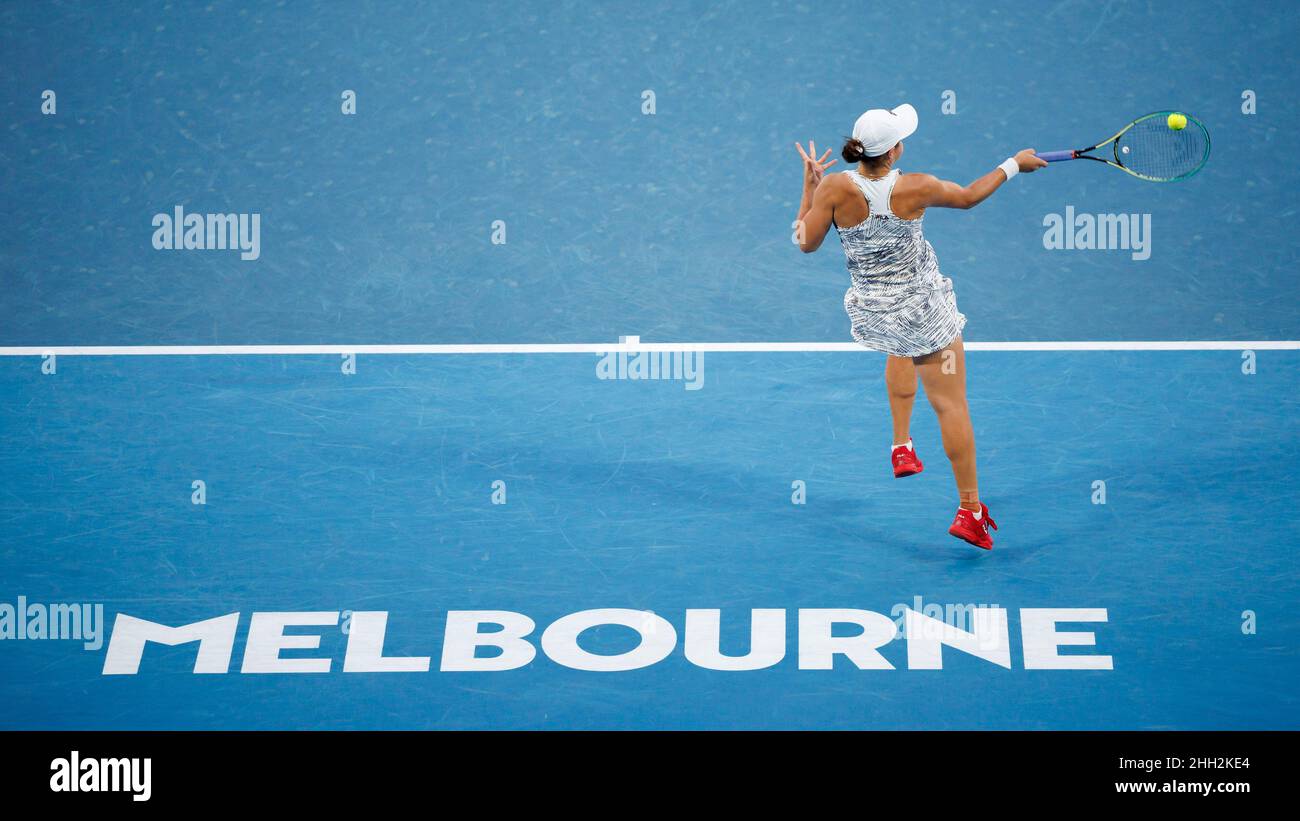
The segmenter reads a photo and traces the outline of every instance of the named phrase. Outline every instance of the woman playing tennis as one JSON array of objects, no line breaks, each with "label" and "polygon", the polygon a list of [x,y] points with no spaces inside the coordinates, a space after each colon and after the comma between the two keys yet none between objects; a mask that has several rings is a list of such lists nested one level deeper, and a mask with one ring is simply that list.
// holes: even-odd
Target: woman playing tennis
[{"label": "woman playing tennis", "polygon": [[872,109],[860,115],[841,157],[856,168],[825,177],[830,149],[818,158],[814,144],[797,145],[804,164],[804,184],[798,219],[802,231],[800,247],[806,254],[818,250],[833,223],[841,240],[852,282],[844,301],[856,342],[887,354],[885,376],[893,424],[892,462],[895,478],[909,476],[923,471],[908,430],[919,377],[939,421],[944,449],[951,462],[959,496],[959,507],[949,533],[978,547],[991,550],[993,542],[988,528],[998,529],[979,497],[974,437],[966,398],[964,352],[961,335],[966,319],[957,308],[951,280],[940,273],[933,249],[923,236],[922,223],[926,207],[970,209],[984,200],[1014,175],[1047,166],[1027,148],[966,187],[925,174],[902,174],[895,166],[903,152],[903,141],[917,129],[916,109],[906,103],[892,110]]}]

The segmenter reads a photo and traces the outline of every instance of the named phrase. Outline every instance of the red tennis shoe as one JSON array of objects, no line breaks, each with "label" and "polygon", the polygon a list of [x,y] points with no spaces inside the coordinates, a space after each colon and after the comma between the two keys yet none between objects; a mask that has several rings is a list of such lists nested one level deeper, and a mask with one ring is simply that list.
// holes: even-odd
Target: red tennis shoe
[{"label": "red tennis shoe", "polygon": [[997,525],[990,517],[987,505],[981,504],[981,518],[977,520],[973,511],[962,508],[958,509],[955,520],[948,531],[950,535],[962,539],[975,546],[989,551],[993,545],[993,541],[989,533],[989,527],[997,531]]},{"label": "red tennis shoe", "polygon": [[[900,446],[894,447],[891,453],[891,457],[895,478],[901,478],[923,472],[923,464],[916,455],[914,447]],[[913,441],[909,439],[909,445]]]}]

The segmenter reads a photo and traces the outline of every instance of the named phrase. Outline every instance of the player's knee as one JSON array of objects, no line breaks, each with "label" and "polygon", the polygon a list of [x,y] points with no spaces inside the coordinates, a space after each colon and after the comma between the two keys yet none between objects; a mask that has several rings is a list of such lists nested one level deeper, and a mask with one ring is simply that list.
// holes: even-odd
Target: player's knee
[{"label": "player's knee", "polygon": [[964,416],[968,414],[968,407],[964,398],[936,395],[930,397],[930,403],[935,412],[941,419],[951,416]]}]

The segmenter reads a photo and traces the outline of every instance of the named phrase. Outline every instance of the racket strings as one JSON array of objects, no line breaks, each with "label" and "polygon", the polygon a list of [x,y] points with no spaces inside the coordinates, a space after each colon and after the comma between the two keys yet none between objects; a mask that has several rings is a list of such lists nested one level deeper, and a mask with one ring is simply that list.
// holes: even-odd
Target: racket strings
[{"label": "racket strings", "polygon": [[1117,156],[1121,164],[1135,173],[1151,179],[1169,181],[1183,178],[1197,171],[1208,159],[1209,143],[1208,136],[1200,125],[1190,118],[1185,128],[1178,130],[1169,128],[1164,116],[1154,116],[1139,121],[1119,138]]}]

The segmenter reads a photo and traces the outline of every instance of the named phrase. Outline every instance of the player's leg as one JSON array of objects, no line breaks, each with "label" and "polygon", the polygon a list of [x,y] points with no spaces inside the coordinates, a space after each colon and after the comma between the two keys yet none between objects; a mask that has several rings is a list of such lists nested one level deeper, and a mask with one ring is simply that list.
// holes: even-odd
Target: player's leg
[{"label": "player's leg", "polygon": [[949,533],[983,549],[992,549],[993,543],[989,529],[997,529],[985,506],[980,502],[976,469],[975,443],[966,396],[964,348],[960,336],[945,348],[915,360],[918,373],[928,398],[938,417],[945,451],[951,462],[961,503]]},{"label": "player's leg", "polygon": [[923,465],[913,449],[910,438],[910,421],[918,383],[916,368],[910,357],[887,356],[885,377],[893,425],[893,446],[890,452],[895,477],[900,478],[923,472]]},{"label": "player's leg", "polygon": [[893,425],[893,446],[905,445],[910,440],[910,420],[917,390],[918,380],[916,369],[911,358],[892,356],[887,356],[885,376]]},{"label": "player's leg", "polygon": [[928,399],[938,418],[944,449],[951,463],[962,507],[974,511],[980,510],[976,464],[975,443],[966,396],[966,373],[962,340],[960,336],[944,348],[925,356],[915,358],[915,366]]}]

